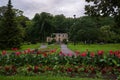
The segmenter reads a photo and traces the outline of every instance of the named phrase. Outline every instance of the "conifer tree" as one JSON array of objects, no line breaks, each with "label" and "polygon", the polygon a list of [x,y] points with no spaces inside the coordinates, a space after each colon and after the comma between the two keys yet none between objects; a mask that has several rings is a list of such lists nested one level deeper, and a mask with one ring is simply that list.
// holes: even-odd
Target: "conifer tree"
[{"label": "conifer tree", "polygon": [[11,3],[11,0],[8,1],[7,9],[4,15],[1,23],[2,25],[0,31],[0,49],[9,49],[14,47],[18,47],[16,48],[20,47],[21,42],[22,40],[21,35],[21,31],[17,24],[16,20],[15,19],[16,14],[15,13],[12,8],[13,7]]}]

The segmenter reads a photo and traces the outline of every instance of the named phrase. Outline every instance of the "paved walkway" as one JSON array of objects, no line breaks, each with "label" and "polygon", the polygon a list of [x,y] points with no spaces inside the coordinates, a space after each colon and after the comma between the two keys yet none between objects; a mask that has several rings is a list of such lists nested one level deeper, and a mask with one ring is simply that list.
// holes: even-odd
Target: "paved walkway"
[{"label": "paved walkway", "polygon": [[40,48],[41,49],[47,48],[47,45],[41,45]]},{"label": "paved walkway", "polygon": [[62,53],[66,54],[70,54],[75,55],[75,54],[72,50],[68,49],[67,45],[63,44],[61,44],[61,49]]}]

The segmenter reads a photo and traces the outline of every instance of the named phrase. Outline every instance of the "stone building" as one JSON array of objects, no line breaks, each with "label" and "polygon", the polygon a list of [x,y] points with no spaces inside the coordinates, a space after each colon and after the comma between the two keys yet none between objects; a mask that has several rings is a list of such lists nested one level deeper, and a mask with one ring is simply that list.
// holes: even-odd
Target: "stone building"
[{"label": "stone building", "polygon": [[57,42],[61,43],[65,40],[68,41],[68,34],[66,33],[54,33],[50,36],[52,37],[47,37],[47,42],[52,42],[50,41],[55,40]]}]

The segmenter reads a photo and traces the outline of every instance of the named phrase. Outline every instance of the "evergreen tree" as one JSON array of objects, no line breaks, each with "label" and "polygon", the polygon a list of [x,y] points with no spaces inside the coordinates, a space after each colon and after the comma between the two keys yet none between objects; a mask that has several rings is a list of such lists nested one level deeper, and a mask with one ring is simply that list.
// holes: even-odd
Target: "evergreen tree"
[{"label": "evergreen tree", "polygon": [[11,0],[9,0],[8,3],[6,13],[5,11],[2,21],[1,25],[2,24],[0,31],[0,48],[3,49],[9,49],[15,47],[19,48],[21,43],[22,38],[21,37],[21,31],[17,24],[16,20],[15,19],[16,14],[15,13],[12,8],[13,7],[11,3]]}]

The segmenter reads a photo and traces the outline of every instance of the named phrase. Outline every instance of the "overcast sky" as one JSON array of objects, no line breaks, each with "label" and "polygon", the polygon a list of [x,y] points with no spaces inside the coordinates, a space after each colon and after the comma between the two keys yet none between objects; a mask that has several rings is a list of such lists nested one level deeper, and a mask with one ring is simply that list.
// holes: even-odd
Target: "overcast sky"
[{"label": "overcast sky", "polygon": [[[63,14],[67,17],[73,17],[73,16],[75,13],[77,17],[85,15],[84,14],[84,9],[86,2],[83,0],[12,0],[12,6],[13,4],[14,8],[19,9],[23,11],[24,11],[24,15],[30,18],[33,18],[36,12],[37,13],[46,12],[50,13],[54,15]],[[0,0],[0,6],[4,6],[7,5],[8,0]]]}]

